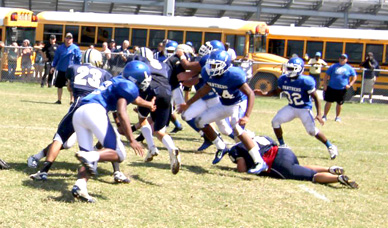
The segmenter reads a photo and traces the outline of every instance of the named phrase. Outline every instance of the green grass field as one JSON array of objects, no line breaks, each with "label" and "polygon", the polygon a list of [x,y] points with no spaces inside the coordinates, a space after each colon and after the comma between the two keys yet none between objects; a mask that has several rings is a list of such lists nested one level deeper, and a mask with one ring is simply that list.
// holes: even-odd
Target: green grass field
[{"label": "green grass field", "polygon": [[[0,170],[0,227],[388,227],[388,106],[380,104],[356,104],[346,103],[343,108],[342,123],[334,122],[334,109],[331,110],[325,126],[318,126],[332,142],[338,146],[340,155],[334,161],[330,160],[325,146],[307,134],[298,119],[283,125],[285,141],[298,156],[300,164],[320,165],[324,166],[339,165],[344,167],[347,175],[359,183],[360,188],[356,190],[350,189],[339,184],[323,185],[299,181],[274,179],[237,173],[234,165],[227,156],[217,165],[211,165],[215,150],[214,146],[202,153],[195,153],[195,149],[203,142],[186,124],[184,131],[173,136],[174,142],[182,151],[182,170],[174,176],[169,169],[169,155],[160,142],[156,142],[162,153],[150,163],[145,163],[127,147],[128,158],[122,163],[121,170],[131,177],[132,183],[125,185],[114,184],[111,163],[99,163],[99,176],[87,182],[89,193],[97,200],[97,204],[86,204],[74,200],[70,191],[76,180],[76,173],[79,163],[74,156],[77,147],[62,151],[49,174],[49,180],[45,182],[34,182],[27,177],[38,170],[27,168],[26,161],[29,156],[38,152],[50,142],[59,122],[68,109],[68,92],[64,93],[63,105],[54,105],[56,98],[56,89],[40,88],[38,84],[26,84],[2,82],[0,86],[0,157],[13,167],[9,170]],[[248,128],[258,134],[274,137],[270,122],[277,110],[288,103],[285,99],[265,98],[256,98],[254,110],[249,123]],[[131,120],[135,122],[138,117],[130,111]]]}]

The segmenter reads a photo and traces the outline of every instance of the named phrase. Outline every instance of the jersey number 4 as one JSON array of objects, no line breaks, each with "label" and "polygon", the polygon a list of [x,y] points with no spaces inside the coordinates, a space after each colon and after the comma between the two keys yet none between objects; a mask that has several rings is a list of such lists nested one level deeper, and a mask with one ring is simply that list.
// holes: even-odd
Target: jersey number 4
[{"label": "jersey number 4", "polygon": [[227,99],[232,99],[236,97],[232,94],[230,94],[228,90],[223,90],[222,94],[222,98]]},{"label": "jersey number 4", "polygon": [[82,66],[77,69],[77,74],[74,79],[74,84],[79,85],[87,86],[87,85],[92,87],[97,88],[100,86],[101,82],[102,72],[99,70],[94,68],[90,68],[90,69],[86,66]]},{"label": "jersey number 4", "polygon": [[297,93],[291,93],[291,94],[287,91],[283,91],[284,94],[286,94],[288,100],[290,105],[294,104],[295,105],[302,105],[304,104],[304,100],[303,102],[301,94]]}]

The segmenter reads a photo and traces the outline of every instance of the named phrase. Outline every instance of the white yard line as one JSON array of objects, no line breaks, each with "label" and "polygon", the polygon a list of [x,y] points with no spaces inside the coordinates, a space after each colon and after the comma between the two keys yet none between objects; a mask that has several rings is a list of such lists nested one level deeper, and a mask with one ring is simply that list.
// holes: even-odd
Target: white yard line
[{"label": "white yard line", "polygon": [[312,189],[309,188],[305,185],[298,185],[300,189],[301,189],[311,194],[315,197],[324,201],[329,202],[331,201],[328,198]]}]

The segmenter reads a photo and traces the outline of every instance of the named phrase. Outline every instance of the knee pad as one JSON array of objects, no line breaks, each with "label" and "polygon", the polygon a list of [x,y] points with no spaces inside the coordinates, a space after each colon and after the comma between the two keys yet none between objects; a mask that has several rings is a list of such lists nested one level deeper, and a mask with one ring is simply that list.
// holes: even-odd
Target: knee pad
[{"label": "knee pad", "polygon": [[205,127],[206,123],[202,123],[202,118],[201,117],[197,117],[195,120],[195,124],[197,127],[197,128],[201,129]]},{"label": "knee pad", "polygon": [[76,133],[73,133],[66,142],[63,143],[63,147],[64,149],[68,149],[72,147],[76,142],[77,140]]},{"label": "knee pad", "polygon": [[314,136],[315,136],[319,133],[319,129],[315,127],[314,128],[307,131],[309,135]]},{"label": "knee pad", "polygon": [[272,128],[280,128],[280,124],[281,125],[279,121],[278,120],[274,118],[273,120],[272,118],[271,125],[272,123]]},{"label": "knee pad", "polygon": [[120,140],[118,140],[117,145],[116,151],[119,157],[119,161],[120,163],[124,161],[126,157],[126,153],[125,148],[123,144]]},{"label": "knee pad", "polygon": [[234,131],[234,135],[238,137],[239,136],[241,136],[244,132],[244,130],[238,123],[233,130]]}]

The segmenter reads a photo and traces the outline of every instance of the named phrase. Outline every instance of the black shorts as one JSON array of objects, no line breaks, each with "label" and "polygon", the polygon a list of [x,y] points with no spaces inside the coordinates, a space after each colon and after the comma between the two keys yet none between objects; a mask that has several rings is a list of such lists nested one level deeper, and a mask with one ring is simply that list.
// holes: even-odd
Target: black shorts
[{"label": "black shorts", "polygon": [[[149,101],[155,96],[156,97],[155,104],[157,108],[154,112],[151,112],[151,117],[154,122],[154,131],[158,131],[162,129],[166,126],[168,125],[171,115],[171,90],[161,87],[155,87],[150,90],[150,92],[145,99]],[[141,116],[146,117],[150,112],[150,110],[146,108],[140,107],[139,106],[138,110]]]},{"label": "black shorts", "polygon": [[58,88],[62,88],[62,87],[66,86],[67,83],[66,72],[60,71],[58,71],[54,84],[54,86]]},{"label": "black shorts", "polygon": [[340,90],[334,89],[328,86],[326,92],[325,90],[323,94],[324,98],[324,101],[329,102],[336,102],[340,105],[344,104],[346,92],[348,90],[344,89]]}]

